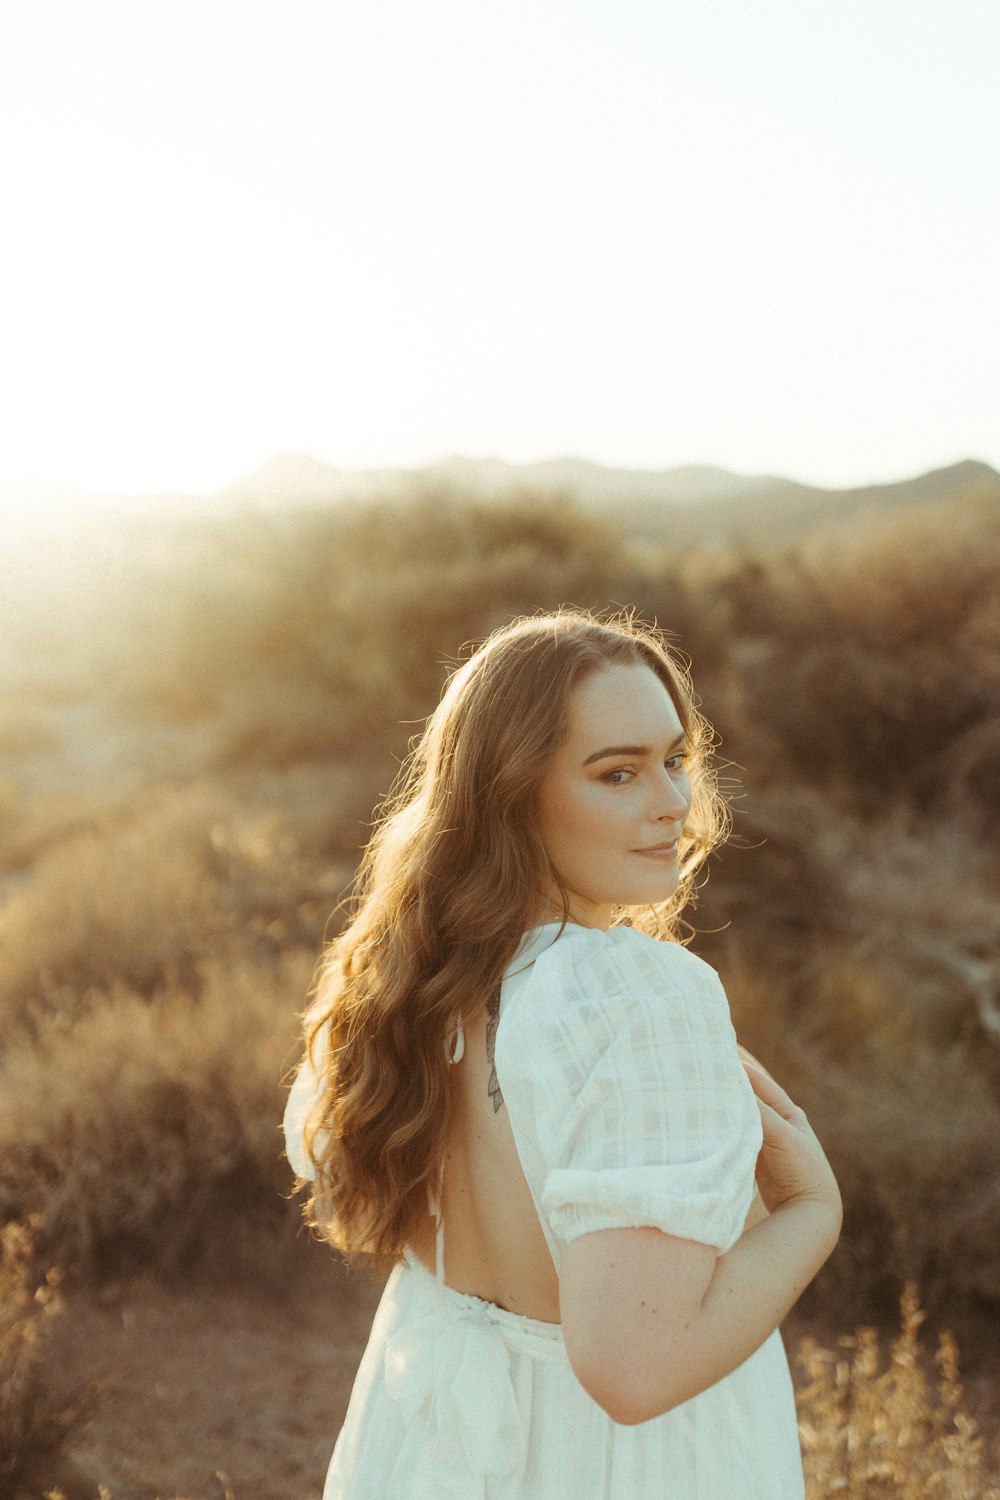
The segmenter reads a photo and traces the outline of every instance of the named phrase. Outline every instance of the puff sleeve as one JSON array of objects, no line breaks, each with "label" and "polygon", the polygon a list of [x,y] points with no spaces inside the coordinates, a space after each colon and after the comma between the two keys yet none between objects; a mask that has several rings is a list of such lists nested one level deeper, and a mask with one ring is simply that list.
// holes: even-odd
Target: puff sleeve
[{"label": "puff sleeve", "polygon": [[625,927],[602,932],[582,928],[566,932],[539,956],[501,1018],[496,1053],[498,1075],[522,1162],[534,1165],[527,1173],[558,1269],[562,1249],[579,1236],[599,1230],[649,1226],[726,1251],[739,1239],[754,1191],[754,1169],[762,1138],[758,1107],[740,1061],[725,994],[715,970],[677,944],[661,943]]}]

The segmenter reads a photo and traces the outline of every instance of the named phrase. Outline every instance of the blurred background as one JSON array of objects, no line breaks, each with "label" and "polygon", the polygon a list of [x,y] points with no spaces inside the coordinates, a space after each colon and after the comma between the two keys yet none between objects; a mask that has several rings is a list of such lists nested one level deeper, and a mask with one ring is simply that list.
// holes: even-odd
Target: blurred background
[{"label": "blurred background", "polygon": [[[303,1238],[277,1128],[307,989],[381,799],[452,666],[495,625],[560,604],[640,610],[689,655],[704,711],[716,726],[736,830],[690,915],[695,950],[721,969],[742,1039],[806,1106],[833,1159],[848,1205],[843,1241],[795,1317],[788,1342],[819,1339],[798,1372],[810,1494],[983,1496],[996,1459],[994,1341],[1000,1321],[1000,433],[1000,299],[994,263],[1000,236],[1000,14],[992,3],[672,4],[647,0],[345,5],[338,0],[177,0],[173,5],[40,0],[3,10],[0,58],[5,273],[0,291],[0,1399],[0,1493],[135,1496],[317,1497],[377,1291]],[[958,1330],[968,1389],[914,1351],[922,1319]],[[881,1373],[859,1324],[891,1333],[903,1327]]]}]

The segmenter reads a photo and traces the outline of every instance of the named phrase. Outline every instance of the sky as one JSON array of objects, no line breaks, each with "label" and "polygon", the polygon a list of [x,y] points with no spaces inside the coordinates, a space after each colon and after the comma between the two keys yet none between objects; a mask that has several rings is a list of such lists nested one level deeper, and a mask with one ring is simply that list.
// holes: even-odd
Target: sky
[{"label": "sky", "polygon": [[345,469],[428,463],[454,453],[519,462],[573,454],[616,466],[659,468],[698,462],[840,487],[900,478],[971,456],[1000,466],[1000,8],[994,0],[466,0],[0,0],[0,475],[33,475],[96,491],[212,493],[279,453],[308,453]]}]

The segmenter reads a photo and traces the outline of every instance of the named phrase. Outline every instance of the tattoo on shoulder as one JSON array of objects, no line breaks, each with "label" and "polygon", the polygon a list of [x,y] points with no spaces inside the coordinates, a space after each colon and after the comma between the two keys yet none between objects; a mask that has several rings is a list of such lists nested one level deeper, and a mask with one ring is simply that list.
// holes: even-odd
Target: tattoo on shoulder
[{"label": "tattoo on shoulder", "polygon": [[485,1036],[487,1057],[491,1069],[488,1084],[488,1093],[493,1102],[494,1113],[499,1112],[504,1103],[498,1080],[495,1063],[495,1042],[499,1019],[500,1005],[500,993],[499,986],[487,1003],[487,1023]]}]

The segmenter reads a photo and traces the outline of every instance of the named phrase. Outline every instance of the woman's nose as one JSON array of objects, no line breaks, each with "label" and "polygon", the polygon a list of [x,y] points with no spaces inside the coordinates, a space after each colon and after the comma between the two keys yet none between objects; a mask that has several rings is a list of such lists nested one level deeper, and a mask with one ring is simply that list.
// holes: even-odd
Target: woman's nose
[{"label": "woman's nose", "polygon": [[664,770],[663,782],[658,791],[656,817],[658,821],[669,819],[686,818],[691,806],[690,784],[686,774],[671,773]]}]

